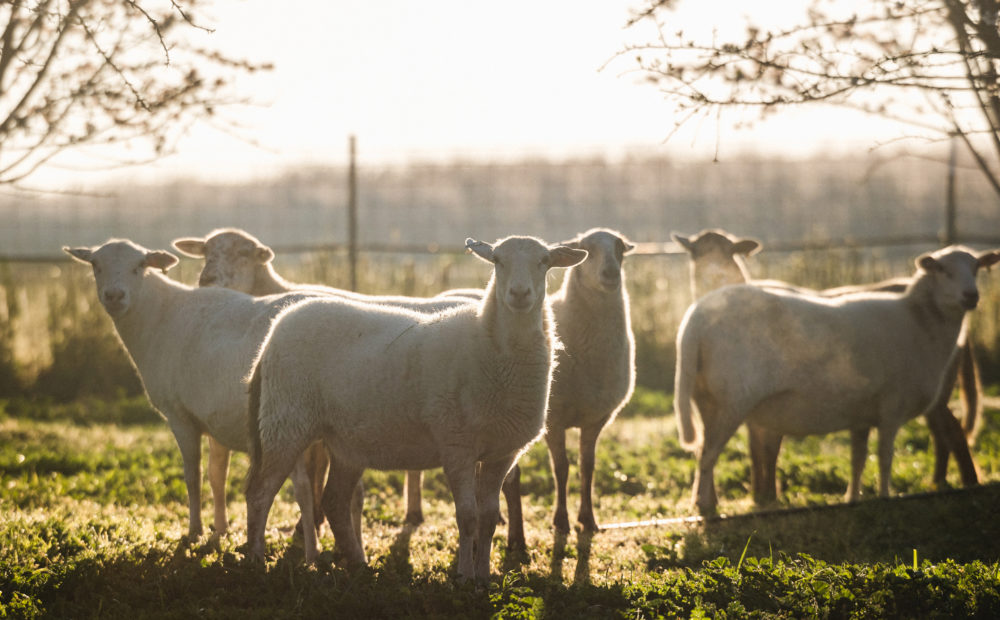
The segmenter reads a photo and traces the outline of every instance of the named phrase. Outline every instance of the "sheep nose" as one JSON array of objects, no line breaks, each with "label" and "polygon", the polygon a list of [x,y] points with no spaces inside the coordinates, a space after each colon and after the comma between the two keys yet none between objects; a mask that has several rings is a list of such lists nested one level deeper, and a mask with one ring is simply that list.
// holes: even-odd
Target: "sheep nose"
[{"label": "sheep nose", "polygon": [[111,304],[116,303],[120,303],[124,298],[125,294],[123,290],[115,289],[110,290],[106,290],[104,293],[104,298],[106,303]]},{"label": "sheep nose", "polygon": [[963,295],[963,302],[966,308],[971,309],[975,308],[978,304],[980,296],[978,291],[966,291]]},{"label": "sheep nose", "polygon": [[527,287],[522,288],[511,288],[508,293],[511,305],[518,308],[523,308],[530,304],[531,289]]}]

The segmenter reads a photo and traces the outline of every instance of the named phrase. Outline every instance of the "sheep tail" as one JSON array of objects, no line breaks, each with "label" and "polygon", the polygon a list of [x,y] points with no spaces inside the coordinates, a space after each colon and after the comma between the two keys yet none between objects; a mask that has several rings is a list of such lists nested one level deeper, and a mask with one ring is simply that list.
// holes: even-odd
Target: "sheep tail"
[{"label": "sheep tail", "polygon": [[259,474],[262,457],[262,446],[259,419],[261,396],[261,371],[262,363],[260,359],[255,365],[249,381],[248,416],[248,426],[250,442],[249,448],[250,464],[247,480],[255,479]]},{"label": "sheep tail", "polygon": [[980,426],[982,407],[980,396],[981,390],[981,384],[978,366],[974,354],[971,339],[966,339],[959,353],[961,357],[958,384],[964,412],[963,429],[966,436],[970,443],[974,441],[978,433]]},{"label": "sheep tail", "polygon": [[689,313],[682,323],[678,333],[674,399],[674,406],[677,417],[681,445],[685,450],[694,451],[700,446],[701,442],[693,422],[692,412],[694,387],[699,364],[698,353],[700,347],[696,329],[692,329]]}]

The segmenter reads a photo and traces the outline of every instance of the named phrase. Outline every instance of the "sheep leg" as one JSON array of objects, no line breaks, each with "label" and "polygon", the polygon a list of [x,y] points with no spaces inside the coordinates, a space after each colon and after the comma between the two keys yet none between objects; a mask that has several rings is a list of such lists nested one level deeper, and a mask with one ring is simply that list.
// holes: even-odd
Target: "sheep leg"
[{"label": "sheep leg", "polygon": [[599,424],[581,428],[580,445],[580,458],[579,471],[581,484],[580,488],[581,492],[580,504],[577,521],[581,524],[583,530],[589,532],[596,532],[600,529],[595,517],[593,506],[593,478],[595,467],[595,461],[596,445],[600,434],[604,426],[604,421]]},{"label": "sheep leg", "polygon": [[228,530],[226,492],[226,482],[230,461],[230,450],[209,435],[209,481],[213,497],[214,521],[214,528],[217,535],[225,535]]},{"label": "sheep leg", "polygon": [[[444,464],[444,472],[450,486],[455,504],[456,519],[459,533],[457,560],[457,572],[459,581],[469,581],[475,578],[474,546],[477,533],[477,496],[476,465],[473,459],[452,459]],[[497,513],[499,510],[499,502],[497,501]]]},{"label": "sheep leg", "polygon": [[891,479],[891,469],[894,452],[894,442],[899,426],[894,424],[880,426],[878,430],[878,455],[880,476],[879,479],[879,495],[886,498],[890,495]]},{"label": "sheep leg", "polygon": [[314,515],[315,511],[316,497],[311,476],[313,463],[309,452],[315,445],[314,443],[296,462],[291,475],[293,483],[295,497],[300,510],[300,522],[302,531],[305,560],[308,564],[315,563],[319,553],[317,539],[317,528]]},{"label": "sheep leg", "polygon": [[[321,499],[329,466],[329,458],[322,442],[313,442],[306,449],[303,455],[305,469],[313,495],[313,518],[317,537],[325,517],[323,512]],[[295,531],[295,536],[304,536],[304,520],[301,516],[296,524]]]},{"label": "sheep leg", "polygon": [[502,489],[507,507],[508,524],[507,548],[509,553],[526,551],[526,541],[524,532],[520,485],[520,467],[515,463],[506,477],[503,483]]},{"label": "sheep leg", "polygon": [[342,461],[331,452],[331,465],[329,475],[322,499],[326,516],[334,535],[336,548],[343,554],[348,565],[362,566],[367,563],[361,543],[360,522],[352,513],[357,502],[355,497],[359,490],[363,469]]},{"label": "sheep leg", "polygon": [[306,451],[306,462],[307,472],[313,496],[314,516],[315,529],[318,535],[325,517],[321,500],[329,467],[329,457],[322,442],[314,442]]},{"label": "sheep leg", "polygon": [[406,472],[404,488],[404,493],[407,500],[407,510],[404,522],[414,525],[420,525],[425,520],[422,511],[421,499],[422,471],[418,470],[412,470]]},{"label": "sheep leg", "polygon": [[[933,485],[939,489],[948,487],[947,478],[948,460],[953,446],[947,434],[947,430],[944,426],[945,422],[940,413],[938,406],[925,414],[925,420],[933,441],[935,457],[933,479]],[[952,415],[949,410],[948,416]]]},{"label": "sheep leg", "polygon": [[760,506],[764,506],[775,503],[777,499],[776,465],[783,436],[756,424],[748,423],[749,449],[751,457],[751,486],[754,502]]},{"label": "sheep leg", "polygon": [[568,517],[567,500],[568,469],[569,465],[566,449],[565,428],[549,428],[545,434],[545,439],[549,449],[550,461],[554,477],[556,492],[556,507],[552,522],[557,532],[568,533],[570,529]]},{"label": "sheep leg", "polygon": [[861,479],[868,454],[868,439],[870,431],[869,427],[854,429],[850,430],[851,452],[851,476],[845,496],[845,502],[852,503],[858,501],[860,498]]},{"label": "sheep leg", "polygon": [[364,546],[362,536],[364,489],[363,480],[359,477],[351,497],[351,506],[350,510],[351,514],[353,527],[358,544],[364,554]]},{"label": "sheep leg", "polygon": [[734,415],[728,415],[724,412],[714,411],[706,404],[699,403],[703,419],[712,423],[705,423],[703,444],[698,451],[698,465],[695,473],[693,501],[701,514],[706,515],[716,514],[718,501],[714,481],[714,467],[725,445],[736,431],[742,422],[742,416]]},{"label": "sheep leg", "polygon": [[947,487],[947,469],[949,454],[954,454],[956,462],[959,468],[963,486],[973,486],[979,483],[978,474],[962,427],[946,405],[940,405],[928,412],[925,418],[934,441],[935,453],[935,462],[933,482],[936,487],[941,488]]},{"label": "sheep leg", "polygon": [[254,560],[263,560],[265,553],[265,533],[267,517],[276,495],[299,461],[305,445],[282,446],[282,449],[264,449],[258,463],[252,462],[248,476],[246,493],[247,509],[247,519],[248,557]]},{"label": "sheep leg", "polygon": [[748,450],[750,461],[750,471],[751,493],[755,500],[760,496],[764,478],[764,465],[762,459],[762,448],[758,434],[762,432],[761,428],[747,421],[748,439]]},{"label": "sheep leg", "polygon": [[202,483],[201,462],[201,432],[193,426],[176,421],[171,427],[181,453],[184,471],[184,479],[188,494],[189,510],[189,522],[188,539],[197,540],[203,533],[201,514],[201,487]]},{"label": "sheep leg", "polygon": [[[978,423],[981,416],[981,404],[980,400],[981,386],[980,374],[974,353],[972,340],[967,338],[965,344],[961,348],[961,354],[960,371],[958,375],[958,385],[963,404],[963,409],[965,413],[962,424],[963,431],[968,443],[973,443],[976,436]],[[963,484],[967,484],[964,477]]]},{"label": "sheep leg", "polygon": [[478,475],[476,487],[476,500],[478,507],[477,538],[474,553],[475,579],[478,584],[488,583],[490,576],[490,560],[493,536],[499,519],[499,498],[503,485],[514,464],[517,452],[499,461],[483,462]]}]

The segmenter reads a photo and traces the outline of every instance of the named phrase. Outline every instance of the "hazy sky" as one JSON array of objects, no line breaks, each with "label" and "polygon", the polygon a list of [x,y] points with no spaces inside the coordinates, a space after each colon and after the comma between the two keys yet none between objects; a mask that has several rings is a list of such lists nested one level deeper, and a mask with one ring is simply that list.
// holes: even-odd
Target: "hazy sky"
[{"label": "hazy sky", "polygon": [[[161,178],[166,175],[193,174],[231,178],[272,173],[299,162],[343,164],[348,134],[356,134],[361,162],[405,161],[423,158],[496,157],[527,155],[617,154],[634,149],[703,157],[711,155],[719,135],[722,156],[748,147],[767,152],[788,150],[796,154],[871,146],[870,131],[863,129],[848,142],[841,117],[790,114],[753,130],[735,131],[713,122],[693,125],[664,144],[673,124],[661,95],[652,87],[638,84],[638,76],[624,72],[632,66],[623,60],[599,70],[626,42],[646,39],[649,31],[623,29],[633,3],[626,0],[508,0],[499,3],[474,0],[291,0],[217,0],[211,19],[213,44],[229,54],[275,62],[275,72],[249,78],[243,86],[260,104],[237,114],[245,133],[264,148],[257,148],[204,125],[181,144],[181,153],[153,166],[128,172],[129,178]],[[718,5],[712,2],[713,12],[698,16],[707,23],[717,23]]]}]

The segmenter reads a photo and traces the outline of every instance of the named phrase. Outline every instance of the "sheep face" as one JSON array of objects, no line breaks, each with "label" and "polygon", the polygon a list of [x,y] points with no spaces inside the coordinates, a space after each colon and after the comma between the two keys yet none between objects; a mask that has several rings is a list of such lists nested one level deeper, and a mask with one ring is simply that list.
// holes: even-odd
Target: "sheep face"
[{"label": "sheep face", "polygon": [[204,257],[205,263],[199,277],[199,286],[215,286],[227,288],[251,294],[255,286],[257,270],[271,261],[274,255],[272,250],[244,231],[236,230],[225,230],[212,233],[205,239],[178,239],[173,242],[174,247],[180,252],[193,257]]},{"label": "sheep face", "polygon": [[555,267],[569,267],[583,261],[588,256],[586,251],[562,246],[548,247],[538,239],[527,237],[509,237],[493,245],[471,239],[466,240],[466,246],[478,256],[494,265],[494,281],[496,301],[515,314],[529,313],[543,303],[545,294],[546,275],[549,269]]},{"label": "sheep face", "polygon": [[575,240],[563,243],[567,247],[588,251],[587,259],[577,267],[576,271],[588,287],[614,294],[621,288],[623,280],[622,268],[624,256],[635,248],[624,236],[617,232],[605,229],[591,229]]},{"label": "sheep face", "polygon": [[726,285],[743,283],[750,280],[743,257],[757,253],[761,245],[753,239],[740,239],[724,231],[715,229],[702,231],[692,239],[673,232],[671,237],[690,254],[693,294],[695,298]]},{"label": "sheep face", "polygon": [[966,248],[959,246],[952,246],[933,253],[925,254],[917,258],[916,263],[921,275],[932,280],[931,288],[937,305],[942,311],[959,313],[974,309],[978,305],[979,295],[976,280],[976,272],[982,267],[989,267],[1000,260],[1000,252],[991,251],[976,255]]},{"label": "sheep face", "polygon": [[62,248],[77,261],[88,263],[92,266],[96,282],[99,300],[113,319],[118,319],[127,313],[133,300],[144,283],[147,268],[161,269],[164,273],[179,260],[170,253],[161,251],[151,251],[126,240],[112,240],[97,248]]}]

